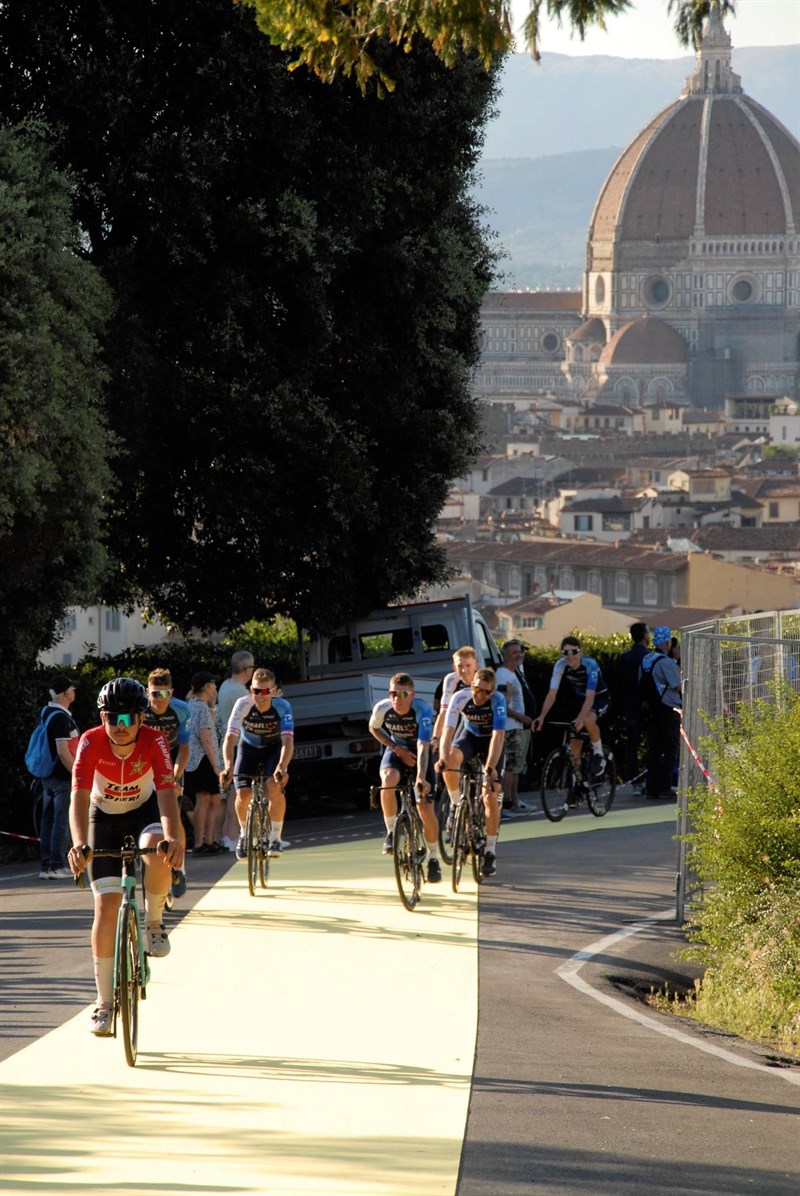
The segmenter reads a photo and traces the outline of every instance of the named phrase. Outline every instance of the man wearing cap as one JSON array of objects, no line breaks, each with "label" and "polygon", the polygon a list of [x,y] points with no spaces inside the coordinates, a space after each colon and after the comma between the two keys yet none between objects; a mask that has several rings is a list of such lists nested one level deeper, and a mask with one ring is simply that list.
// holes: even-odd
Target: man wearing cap
[{"label": "man wearing cap", "polygon": [[525,769],[530,743],[533,718],[525,713],[525,698],[519,674],[524,656],[524,649],[520,640],[512,639],[502,645],[502,666],[496,670],[496,689],[505,696],[507,718],[505,742],[505,764],[503,776],[504,809],[513,814],[524,814],[529,807],[519,799],[519,776]]},{"label": "man wearing cap", "polygon": [[51,700],[41,715],[48,722],[46,728],[50,750],[55,762],[53,773],[42,781],[42,810],[40,830],[40,879],[72,878],[72,872],[67,865],[66,856],[69,838],[69,813],[71,778],[79,732],[76,722],[68,711],[76,696],[76,683],[64,675],[57,675],[52,681],[49,691]]},{"label": "man wearing cap", "polygon": [[673,772],[678,760],[680,745],[680,720],[682,701],[680,668],[668,654],[672,637],[670,628],[662,625],[653,630],[653,649],[642,661],[640,674],[650,670],[659,698],[651,712],[647,735],[648,743],[646,797],[654,799],[662,797],[671,798]]}]

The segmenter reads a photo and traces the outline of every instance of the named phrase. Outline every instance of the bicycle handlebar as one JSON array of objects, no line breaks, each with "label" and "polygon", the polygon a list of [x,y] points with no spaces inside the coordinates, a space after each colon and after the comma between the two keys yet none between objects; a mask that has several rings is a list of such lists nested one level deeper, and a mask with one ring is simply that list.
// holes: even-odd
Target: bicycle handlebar
[{"label": "bicycle handlebar", "polygon": [[[124,843],[122,847],[113,849],[100,849],[96,851],[89,847],[87,855],[87,845],[82,845],[81,849],[87,859],[89,854],[94,858],[104,858],[135,859],[147,854],[155,854],[160,851],[165,854],[169,851],[170,845],[169,840],[162,839],[156,847],[142,847],[138,845],[131,839],[129,843]],[[75,876],[75,885],[80,888],[85,888],[85,870]]]}]

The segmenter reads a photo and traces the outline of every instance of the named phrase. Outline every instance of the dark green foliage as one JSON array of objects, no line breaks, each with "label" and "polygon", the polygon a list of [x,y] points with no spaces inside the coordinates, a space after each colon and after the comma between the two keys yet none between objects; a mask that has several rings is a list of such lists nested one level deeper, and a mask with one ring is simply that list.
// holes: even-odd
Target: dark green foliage
[{"label": "dark green foliage", "polygon": [[5,803],[19,802],[25,785],[20,764],[39,702],[30,685],[36,655],[54,641],[56,625],[69,605],[85,601],[99,587],[106,559],[102,545],[102,495],[110,490],[111,478],[106,462],[108,439],[101,401],[103,374],[99,359],[99,342],[109,307],[109,295],[94,267],[79,257],[70,212],[71,189],[67,179],[55,171],[37,130],[0,126],[0,464],[0,661],[4,673],[0,715],[4,729],[0,760]]},{"label": "dark green foliage", "polygon": [[119,567],[106,598],[118,605],[137,596],[181,627],[223,628],[283,611],[307,625],[330,626],[441,576],[446,566],[431,533],[451,478],[464,470],[479,446],[479,417],[467,376],[477,357],[478,310],[492,264],[467,190],[493,88],[487,71],[463,55],[451,72],[421,42],[409,56],[390,46],[377,47],[399,80],[391,100],[363,99],[352,84],[322,85],[303,71],[287,72],[285,59],[256,29],[252,13],[222,0],[99,6],[86,0],[56,5],[34,0],[0,11],[0,101],[8,112],[41,111],[53,127],[58,157],[80,180],[76,208],[91,260],[100,266],[118,301],[109,335],[109,413],[121,447],[113,462],[120,500],[109,515],[109,544]]}]

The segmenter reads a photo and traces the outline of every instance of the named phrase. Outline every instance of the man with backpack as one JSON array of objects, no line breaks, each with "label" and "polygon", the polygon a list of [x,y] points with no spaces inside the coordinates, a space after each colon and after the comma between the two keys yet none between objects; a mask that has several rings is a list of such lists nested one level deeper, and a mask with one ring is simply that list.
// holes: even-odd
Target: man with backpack
[{"label": "man with backpack", "polygon": [[643,717],[647,731],[647,779],[646,796],[653,799],[673,797],[672,782],[673,772],[679,756],[680,740],[680,720],[682,703],[681,674],[677,664],[668,654],[672,636],[669,626],[657,626],[653,632],[653,650],[642,659],[639,677],[639,693]]},{"label": "man with backpack", "polygon": [[[620,655],[618,663],[618,674],[622,699],[622,707],[627,726],[626,767],[625,777],[629,783],[636,784],[640,774],[639,755],[642,736],[642,714],[639,693],[639,677],[641,664],[650,651],[650,630],[645,622],[635,622],[630,627],[632,647]],[[639,793],[645,788],[642,783]]]},{"label": "man with backpack", "polygon": [[76,683],[64,675],[56,675],[49,690],[51,701],[40,713],[40,720],[32,738],[26,763],[42,781],[42,808],[40,830],[40,879],[71,879],[73,874],[67,865],[66,856],[69,838],[69,812],[71,776],[79,734],[77,725],[69,710],[76,696]]}]

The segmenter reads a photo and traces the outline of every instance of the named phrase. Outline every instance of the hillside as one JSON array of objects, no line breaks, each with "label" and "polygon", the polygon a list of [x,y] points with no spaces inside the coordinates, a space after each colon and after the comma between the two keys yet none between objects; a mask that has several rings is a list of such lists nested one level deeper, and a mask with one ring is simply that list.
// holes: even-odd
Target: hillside
[{"label": "hillside", "polygon": [[[538,66],[526,55],[511,56],[503,72],[496,116],[488,125],[475,198],[486,208],[485,223],[495,234],[504,256],[498,265],[498,287],[580,288],[588,225],[597,195],[619,152],[656,113],[677,98],[694,62],[693,56],[669,60],[636,60],[596,56],[577,58],[552,54]],[[733,67],[742,77],[744,90],[781,120],[795,137],[800,135],[800,56],[796,46],[734,50]]]}]

